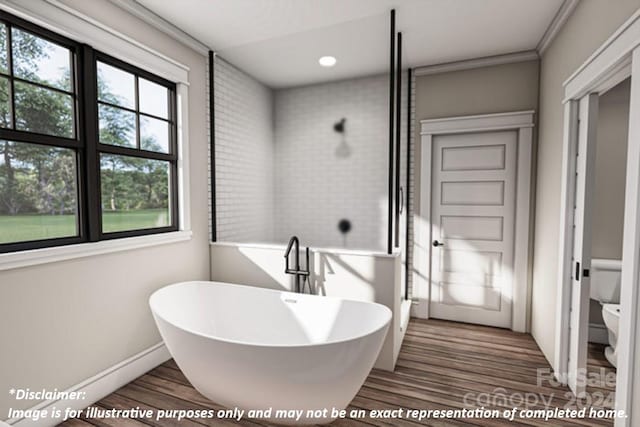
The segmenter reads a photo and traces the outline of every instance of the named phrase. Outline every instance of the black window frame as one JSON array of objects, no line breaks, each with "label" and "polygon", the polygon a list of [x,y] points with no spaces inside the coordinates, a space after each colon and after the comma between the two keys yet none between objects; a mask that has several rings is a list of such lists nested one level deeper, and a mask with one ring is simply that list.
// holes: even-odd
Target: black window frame
[{"label": "black window frame", "polygon": [[[7,74],[1,73],[3,77],[9,78],[12,129],[0,128],[0,139],[52,147],[72,149],[76,152],[77,236],[4,243],[0,243],[0,253],[5,253],[138,236],[166,233],[179,230],[178,167],[177,100],[177,84],[95,49],[89,45],[68,38],[4,11],[0,9],[0,23],[7,26]],[[71,50],[71,81],[74,98],[74,138],[43,134],[15,129],[14,94],[14,81],[24,81],[30,84],[39,84],[13,76],[11,37],[11,26]],[[136,75],[136,101],[138,97],[137,83],[139,76],[167,88],[169,100],[168,110],[169,136],[169,153],[163,153],[99,143],[97,76],[97,64],[98,60]],[[166,161],[169,166],[170,183],[168,196],[170,219],[170,226],[103,233],[102,228],[100,153],[111,154]],[[140,115],[155,117],[138,111],[136,115],[137,128],[136,133],[140,134],[139,121]],[[44,87],[69,94],[69,92],[44,85]],[[135,109],[140,109],[137,101]]]},{"label": "black window frame", "polygon": [[[94,73],[95,79],[95,96],[91,95],[95,104],[92,108],[96,115],[96,120],[93,135],[96,139],[94,142],[96,147],[96,174],[98,178],[97,192],[99,204],[101,199],[100,164],[100,153],[135,157],[144,159],[165,161],[170,165],[169,208],[171,222],[170,226],[113,232],[106,233],[102,231],[102,214],[101,209],[99,205],[99,240],[103,240],[169,232],[178,230],[177,167],[178,158],[177,133],[177,123],[176,84],[140,68],[127,63],[114,57],[93,49],[93,65],[96,69]],[[98,100],[97,85],[97,65],[98,61],[135,75],[135,105],[133,109],[113,105],[113,107],[136,113],[136,148],[99,143],[98,115],[98,104],[109,105]],[[163,119],[169,123],[169,153],[156,152],[142,149],[140,145],[140,116]],[[168,118],[166,119],[141,112],[139,106],[139,78],[143,78],[158,84],[168,89]]]}]

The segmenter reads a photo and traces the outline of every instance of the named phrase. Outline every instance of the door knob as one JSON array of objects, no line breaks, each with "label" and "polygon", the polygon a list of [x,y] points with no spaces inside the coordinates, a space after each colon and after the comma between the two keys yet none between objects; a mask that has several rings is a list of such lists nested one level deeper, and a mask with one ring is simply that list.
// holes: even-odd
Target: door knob
[{"label": "door knob", "polygon": [[443,246],[444,246],[444,243],[437,241],[439,240],[434,240],[432,244],[434,247]]}]

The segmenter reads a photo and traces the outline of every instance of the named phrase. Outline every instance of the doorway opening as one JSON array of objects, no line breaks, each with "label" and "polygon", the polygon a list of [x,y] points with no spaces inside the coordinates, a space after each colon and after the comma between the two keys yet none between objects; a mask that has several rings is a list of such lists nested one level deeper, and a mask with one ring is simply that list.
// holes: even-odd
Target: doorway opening
[{"label": "doorway opening", "polygon": [[[593,175],[592,198],[589,208],[591,212],[583,216],[592,223],[583,225],[590,234],[590,284],[588,311],[585,316],[588,320],[587,339],[577,344],[582,347],[575,354],[586,353],[586,365],[577,367],[585,370],[589,379],[584,392],[591,394],[599,392],[603,395],[603,406],[613,408],[615,401],[614,396],[616,380],[620,309],[620,301],[626,177],[631,79],[627,78],[610,89],[597,95],[596,112],[592,114],[596,119],[594,149],[594,158],[591,171],[585,173]],[[582,389],[578,386],[576,392],[581,393]],[[577,159],[581,156],[579,146]],[[575,253],[574,262],[579,258]],[[576,205],[576,215],[580,207]],[[578,178],[576,184],[583,181]]]}]

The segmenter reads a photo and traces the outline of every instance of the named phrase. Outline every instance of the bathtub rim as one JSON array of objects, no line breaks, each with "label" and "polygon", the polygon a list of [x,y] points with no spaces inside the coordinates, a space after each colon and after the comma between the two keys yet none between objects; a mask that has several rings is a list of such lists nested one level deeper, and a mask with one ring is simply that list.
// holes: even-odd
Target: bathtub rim
[{"label": "bathtub rim", "polygon": [[[186,281],[170,284],[156,290],[149,296],[148,303],[154,319],[157,317],[174,327],[194,335],[224,343],[259,348],[304,348],[324,346],[345,343],[361,339],[373,335],[390,326],[393,316],[392,311],[384,305],[374,302],[356,300],[345,298],[307,294],[300,294],[293,292],[266,288],[250,285],[213,281],[199,280]],[[250,342],[228,339],[202,333],[191,329],[180,326],[168,320],[154,309],[153,300],[155,295],[167,288],[171,288],[189,284],[211,284],[227,286],[240,286],[270,293],[289,294],[293,296],[298,296],[302,295],[335,300],[347,301],[362,304],[370,304],[382,307],[387,319],[382,325],[363,334],[353,336],[349,338],[327,341],[319,343],[295,344],[271,344]]]}]

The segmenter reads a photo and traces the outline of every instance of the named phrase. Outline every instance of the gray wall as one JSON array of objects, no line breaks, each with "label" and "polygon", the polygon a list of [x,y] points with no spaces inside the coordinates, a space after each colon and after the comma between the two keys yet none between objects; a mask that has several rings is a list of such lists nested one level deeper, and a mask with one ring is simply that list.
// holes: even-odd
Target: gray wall
[{"label": "gray wall", "polygon": [[[415,84],[415,124],[414,129],[416,141],[414,159],[421,159],[420,138],[420,120],[438,118],[495,113],[529,110],[537,110],[538,98],[538,60],[521,62],[431,75],[417,76]],[[415,164],[416,181],[415,186],[415,209],[420,205],[420,161]]]},{"label": "gray wall", "polygon": [[[414,222],[419,216],[421,163],[420,120],[437,118],[520,111],[538,109],[538,77],[539,63],[535,60],[431,75],[417,76],[415,80],[415,113],[414,136],[416,142],[413,157],[416,161],[413,167],[415,171],[413,198],[412,204],[415,210],[413,214]],[[415,256],[426,256],[424,250],[414,244]]]},{"label": "gray wall", "polygon": [[[528,110],[537,108],[538,88],[538,60],[522,62],[437,74],[416,77],[416,119],[438,118],[515,111]],[[416,131],[419,135],[419,126]]]},{"label": "gray wall", "polygon": [[619,0],[614,2],[590,0],[581,1],[572,15],[542,57],[541,64],[539,132],[538,141],[538,164],[536,201],[532,309],[532,333],[548,360],[553,360],[555,349],[558,258],[559,245],[558,240],[560,213],[561,172],[562,166],[563,101],[564,93],[562,84],[640,5],[640,0]]},{"label": "gray wall", "polygon": [[[119,9],[107,0],[81,1],[64,0],[83,13],[189,66],[189,120],[191,195],[192,228],[194,236],[191,241],[0,272],[0,360],[2,385],[35,389],[64,389],[92,376],[161,341],[146,301],[153,291],[172,282],[195,279],[209,279],[209,265],[207,227],[207,166],[205,58]],[[9,407],[24,408],[32,406],[37,402],[11,399],[5,388],[0,395],[0,420],[6,417]]]},{"label": "gray wall", "polygon": [[627,145],[629,121],[630,79],[622,83],[600,97],[597,135],[593,221],[592,230],[592,256],[596,258],[621,259],[622,255],[623,228],[626,176]]},{"label": "gray wall", "polygon": [[[629,119],[630,85],[630,78],[599,97],[598,125],[597,132],[595,173],[595,179],[592,233],[592,258],[621,259],[622,255],[624,208],[625,198],[627,147]],[[603,325],[602,308],[599,302],[590,300],[590,323]]]}]

